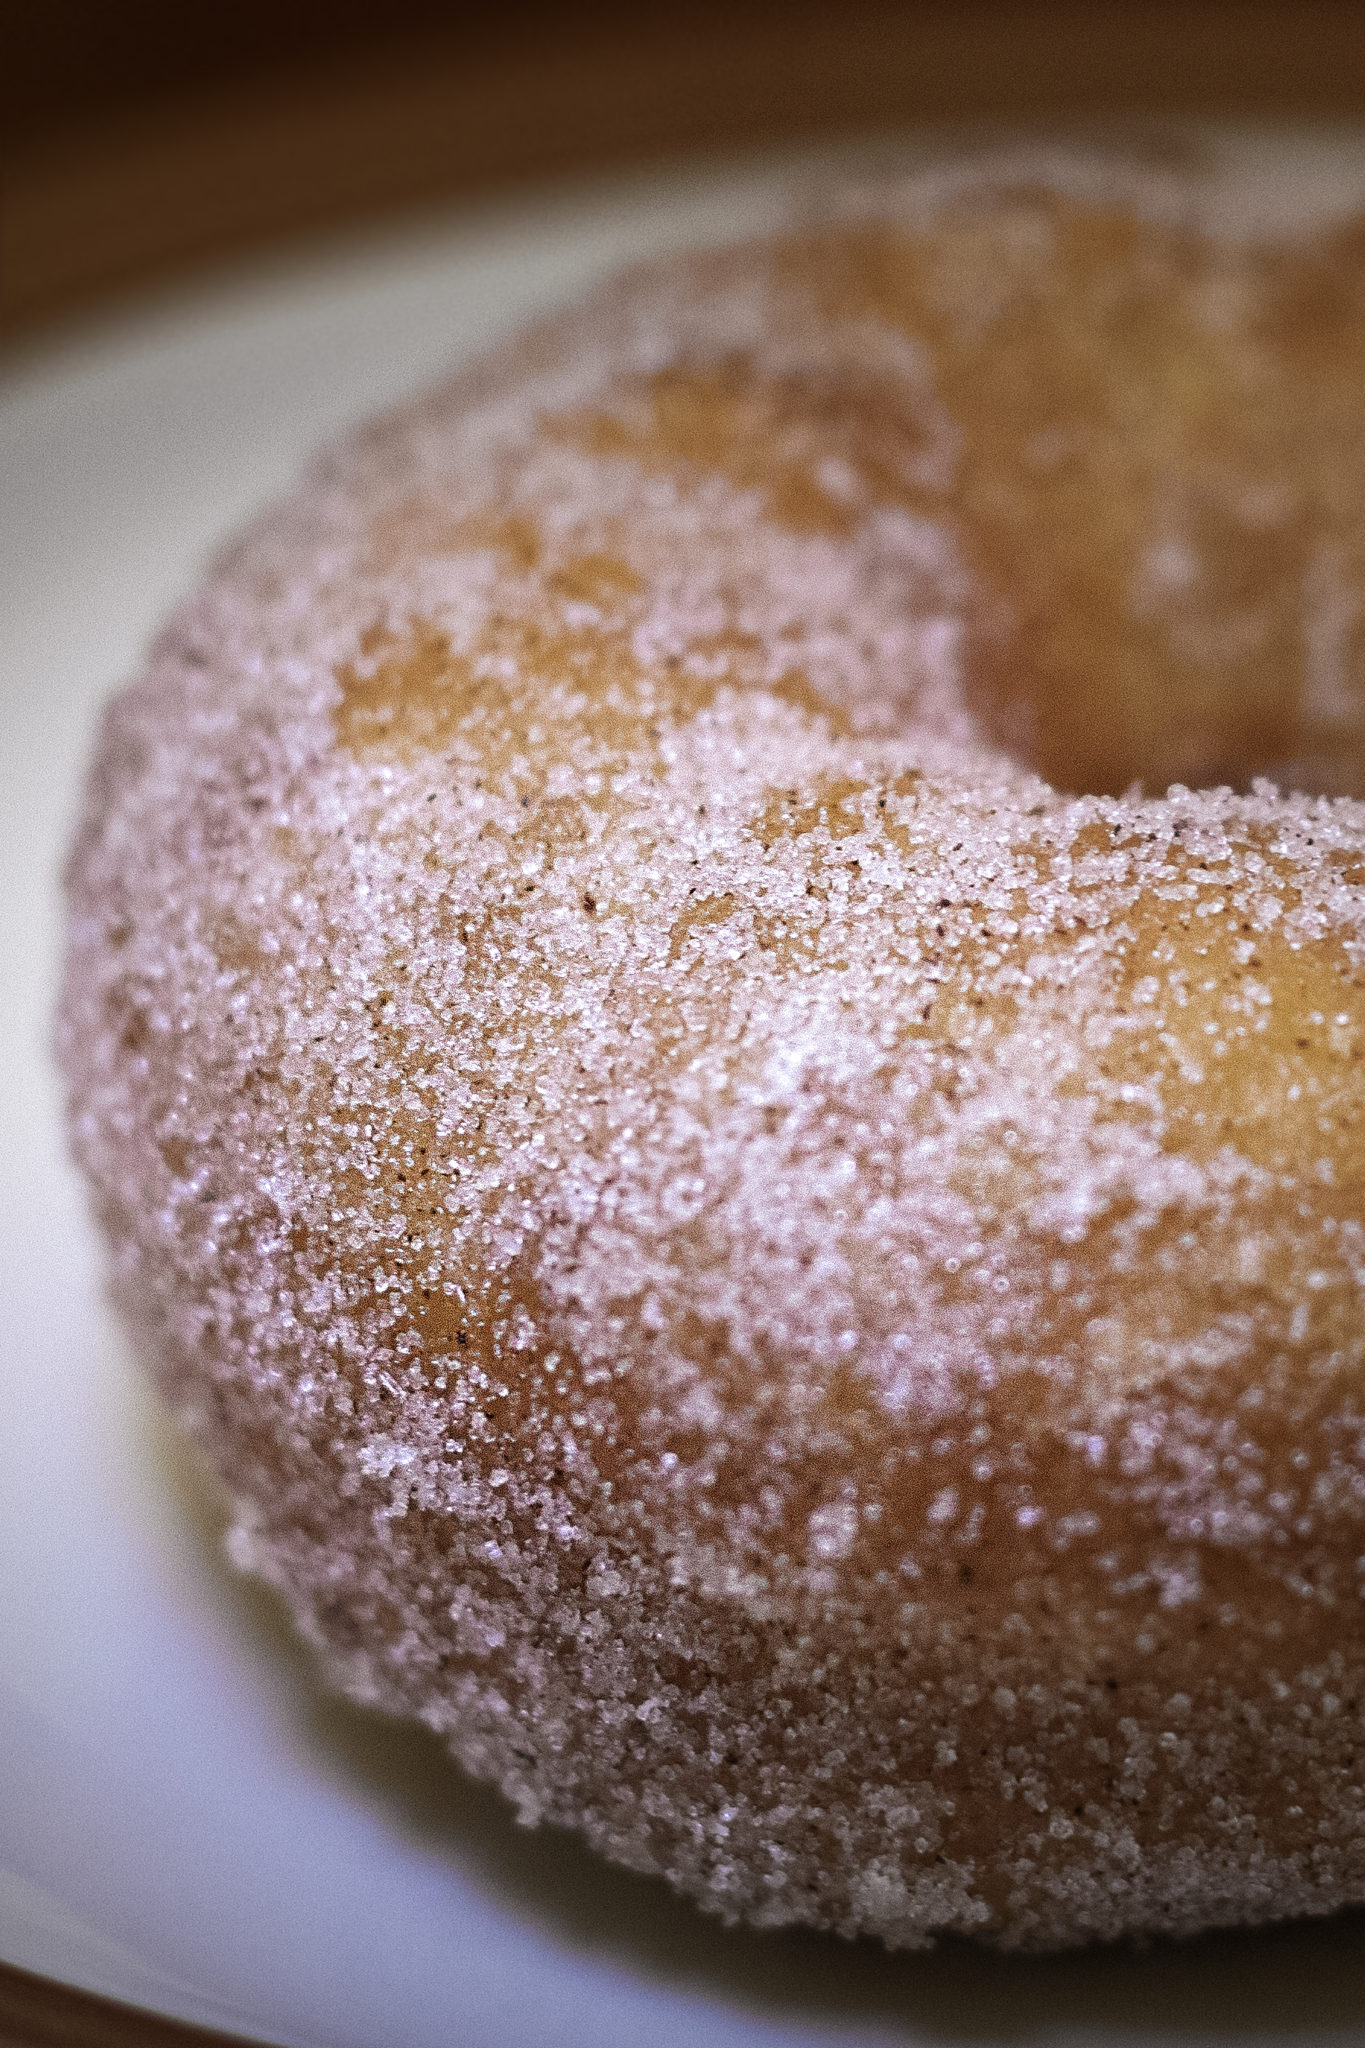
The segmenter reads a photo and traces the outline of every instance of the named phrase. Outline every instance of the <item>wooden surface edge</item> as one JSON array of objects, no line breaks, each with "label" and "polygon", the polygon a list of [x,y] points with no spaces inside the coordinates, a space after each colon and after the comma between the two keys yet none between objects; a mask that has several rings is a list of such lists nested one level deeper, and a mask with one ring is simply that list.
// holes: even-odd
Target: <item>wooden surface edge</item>
[{"label": "wooden surface edge", "polygon": [[918,120],[1025,119],[1221,111],[1259,117],[1365,113],[1365,9],[1347,0],[918,0],[845,0],[844,6],[799,0],[786,18],[749,15],[739,0],[729,24],[695,22],[683,11],[575,39],[467,54],[449,34],[371,63],[327,67],[30,145],[7,164],[0,200],[0,332],[12,337],[223,258],[285,245],[299,236],[513,183],[693,150],[812,138]]},{"label": "wooden surface edge", "polygon": [[261,2039],[229,2033],[160,2015],[89,1992],[0,1961],[0,2048],[262,2048]]}]

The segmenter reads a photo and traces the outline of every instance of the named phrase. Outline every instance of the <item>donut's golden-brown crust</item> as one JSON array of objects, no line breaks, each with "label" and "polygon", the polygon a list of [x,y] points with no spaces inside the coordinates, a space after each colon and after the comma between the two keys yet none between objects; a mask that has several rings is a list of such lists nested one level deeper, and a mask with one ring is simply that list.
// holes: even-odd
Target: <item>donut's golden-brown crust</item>
[{"label": "donut's golden-brown crust", "polygon": [[873,1932],[904,1945],[957,1929],[1013,1946],[1258,1919],[1364,1900],[1365,1130],[1365,580],[1365,228],[1270,247],[1202,235],[1160,178],[1074,166],[1053,186],[1034,172],[924,181],[805,233],[633,279],[346,448],[226,560],[110,714],[72,873],[73,935],[62,1034],[76,1139],[161,1382],[239,1501],[234,1554],[280,1587],[339,1684],[430,1724],[513,1799],[732,1917]]}]

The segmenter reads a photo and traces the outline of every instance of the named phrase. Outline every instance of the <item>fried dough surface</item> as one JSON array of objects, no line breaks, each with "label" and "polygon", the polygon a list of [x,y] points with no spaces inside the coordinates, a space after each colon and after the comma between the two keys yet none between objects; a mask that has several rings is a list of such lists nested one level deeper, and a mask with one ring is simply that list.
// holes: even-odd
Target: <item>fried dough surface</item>
[{"label": "fried dough surface", "polygon": [[903,1946],[960,1930],[1012,1947],[1260,1919],[1365,1900],[1365,1710],[1360,1575],[1365,1547],[1365,500],[1365,226],[1269,241],[1204,233],[1180,183],[1128,168],[913,181],[789,236],[634,276],[350,443],[226,557],[110,712],[71,871],[72,940],[61,1035],[76,1140],[113,1249],[118,1290],[170,1399],[236,1497],[235,1559],[275,1583],[347,1692],[425,1721],[529,1818],[560,1821],[730,1918],[874,1933]]}]

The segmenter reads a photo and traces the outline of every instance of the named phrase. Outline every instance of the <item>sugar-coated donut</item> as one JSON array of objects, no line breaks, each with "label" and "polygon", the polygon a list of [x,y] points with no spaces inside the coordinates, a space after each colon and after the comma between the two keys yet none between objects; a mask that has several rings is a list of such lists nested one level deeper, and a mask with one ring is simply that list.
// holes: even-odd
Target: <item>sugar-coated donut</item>
[{"label": "sugar-coated donut", "polygon": [[75,1139],[112,1248],[117,1288],[167,1395],[237,1501],[231,1554],[278,1587],[338,1686],[425,1723],[514,1802],[736,1920],[868,1931],[905,1946],[954,1929],[1013,1947],[1327,1911],[1365,1894],[1365,222],[1269,234],[1200,225],[1199,176],[1074,158],[924,173],[768,241],[635,274],[341,449],[223,560],[108,715],[70,873],[71,941],[60,1037]]}]

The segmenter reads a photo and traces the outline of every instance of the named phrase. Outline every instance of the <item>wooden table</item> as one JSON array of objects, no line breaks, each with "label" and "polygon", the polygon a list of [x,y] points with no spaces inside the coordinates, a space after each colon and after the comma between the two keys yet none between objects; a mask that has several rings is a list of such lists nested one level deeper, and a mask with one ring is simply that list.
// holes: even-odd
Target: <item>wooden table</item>
[{"label": "wooden table", "polygon": [[509,36],[427,35],[365,57],[355,52],[216,88],[205,79],[190,95],[31,134],[8,152],[0,210],[0,331],[14,337],[224,257],[441,199],[548,176],[698,149],[817,137],[925,118],[1095,119],[1162,112],[1352,115],[1365,108],[1365,11],[1356,0],[1040,0],[793,0],[785,9],[755,0],[630,13],[601,0],[529,26],[512,8]]}]

